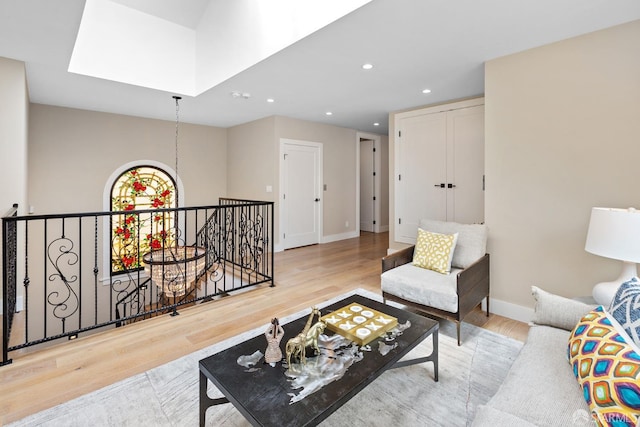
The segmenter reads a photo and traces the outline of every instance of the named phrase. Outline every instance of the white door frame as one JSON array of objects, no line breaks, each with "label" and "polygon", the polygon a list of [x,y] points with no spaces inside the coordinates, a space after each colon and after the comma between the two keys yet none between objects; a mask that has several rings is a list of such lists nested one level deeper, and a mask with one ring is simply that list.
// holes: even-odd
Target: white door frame
[{"label": "white door frame", "polygon": [[320,200],[316,207],[318,220],[317,239],[318,243],[322,243],[323,229],[323,181],[323,144],[315,142],[281,138],[279,148],[279,204],[279,245],[281,249],[287,249],[283,236],[286,230],[285,217],[286,219],[285,205],[283,201],[285,183],[284,168],[284,149],[285,145],[300,145],[310,147],[317,148],[319,153],[318,160],[318,172],[317,181],[318,185],[317,192]]},{"label": "white door frame", "polygon": [[374,232],[377,233],[381,232],[380,228],[381,216],[380,206],[381,198],[380,190],[381,188],[381,158],[380,154],[381,140],[381,136],[379,135],[362,132],[357,132],[355,144],[356,146],[356,229],[357,236],[360,232],[360,214],[361,210],[360,203],[360,145],[360,139],[366,139],[373,140],[374,147],[376,154],[374,157],[374,170],[376,174],[374,180],[374,195],[375,199],[374,204]]}]

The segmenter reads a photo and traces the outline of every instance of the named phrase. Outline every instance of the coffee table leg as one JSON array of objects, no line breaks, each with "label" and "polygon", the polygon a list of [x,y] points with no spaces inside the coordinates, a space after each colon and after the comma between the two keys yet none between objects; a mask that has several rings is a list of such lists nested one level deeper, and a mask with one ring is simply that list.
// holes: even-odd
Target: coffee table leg
[{"label": "coffee table leg", "polygon": [[438,383],[438,346],[439,338],[438,340],[439,333],[440,332],[436,330],[432,335],[433,339],[433,348],[432,355],[431,355],[434,366],[434,381]]},{"label": "coffee table leg", "polygon": [[200,371],[199,386],[199,423],[200,427],[205,427],[206,412],[207,408],[211,405],[207,401],[209,398],[207,392],[208,378]]},{"label": "coffee table leg", "polygon": [[434,365],[434,381],[438,383],[438,337],[440,331],[436,330],[432,333],[433,345],[432,353],[428,356],[407,360],[403,360],[398,362],[389,369],[393,369],[412,365],[426,362],[431,361]]},{"label": "coffee table leg", "polygon": [[209,397],[207,392],[208,384],[208,380],[201,370],[200,372],[199,383],[199,425],[203,427],[205,426],[206,416],[206,412],[209,407],[220,404],[229,403],[229,400],[225,397],[213,399]]}]

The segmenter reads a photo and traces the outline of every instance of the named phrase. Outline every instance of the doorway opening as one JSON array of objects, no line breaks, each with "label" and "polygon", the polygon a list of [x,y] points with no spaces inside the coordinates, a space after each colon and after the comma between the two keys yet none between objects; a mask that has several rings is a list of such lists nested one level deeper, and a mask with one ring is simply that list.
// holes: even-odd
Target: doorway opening
[{"label": "doorway opening", "polygon": [[358,132],[356,142],[357,154],[356,158],[357,164],[357,189],[358,193],[357,200],[357,212],[358,226],[357,230],[361,231],[379,233],[388,230],[388,226],[383,225],[381,219],[388,216],[382,211],[389,208],[381,195],[386,194],[383,169],[382,161],[386,161],[382,148],[381,136]]}]

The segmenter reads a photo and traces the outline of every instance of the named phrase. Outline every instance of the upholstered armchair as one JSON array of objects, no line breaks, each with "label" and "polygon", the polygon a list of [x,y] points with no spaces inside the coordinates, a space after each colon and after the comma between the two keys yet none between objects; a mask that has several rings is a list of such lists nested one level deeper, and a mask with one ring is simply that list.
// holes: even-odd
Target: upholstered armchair
[{"label": "upholstered armchair", "polygon": [[456,237],[449,273],[443,273],[414,265],[415,245],[388,255],[382,259],[381,289],[384,301],[391,300],[435,317],[447,319],[456,323],[458,345],[461,345],[460,324],[466,316],[486,298],[486,315],[489,316],[489,266],[489,256],[486,252],[487,228],[485,224],[462,224],[422,219],[418,228],[433,233]]}]

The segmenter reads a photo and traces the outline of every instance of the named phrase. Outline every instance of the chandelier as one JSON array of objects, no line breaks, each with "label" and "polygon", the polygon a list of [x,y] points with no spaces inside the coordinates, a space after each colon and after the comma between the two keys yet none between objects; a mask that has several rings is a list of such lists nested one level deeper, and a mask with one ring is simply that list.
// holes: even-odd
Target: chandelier
[{"label": "chandelier", "polygon": [[[165,296],[175,298],[191,292],[195,283],[204,272],[206,260],[206,251],[204,247],[180,245],[179,240],[180,233],[178,219],[178,211],[175,211],[174,222],[174,241],[167,246],[160,249],[152,250],[143,256],[143,260],[145,271],[151,279],[153,284],[158,287]],[[178,169],[179,101],[182,97],[174,96],[176,107],[175,148],[175,174],[176,208],[179,202],[178,191]],[[173,315],[179,314],[174,310]]]},{"label": "chandelier", "polygon": [[163,249],[154,250],[144,255],[143,260],[145,264],[145,270],[150,276],[154,284],[167,296],[174,297],[183,296],[192,289],[195,282],[205,269],[205,248],[194,246],[182,246],[176,245]]}]

